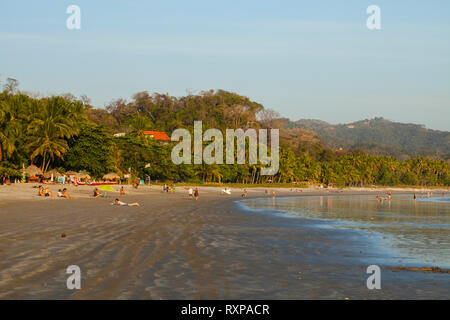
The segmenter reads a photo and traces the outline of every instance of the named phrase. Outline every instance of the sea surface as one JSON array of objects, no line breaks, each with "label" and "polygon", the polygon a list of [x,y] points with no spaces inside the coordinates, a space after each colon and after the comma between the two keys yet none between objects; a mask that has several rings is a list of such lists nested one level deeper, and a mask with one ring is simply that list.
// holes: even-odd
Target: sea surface
[{"label": "sea surface", "polygon": [[435,266],[443,268],[450,268],[450,197],[430,197],[418,195],[416,200],[410,195],[393,195],[390,200],[378,200],[375,195],[351,195],[304,196],[296,197],[264,198],[243,200],[239,203],[249,210],[255,210],[262,213],[279,215],[292,219],[307,219],[313,226],[316,221],[315,227],[335,229],[333,228],[357,230],[367,235],[367,239],[376,242],[376,247],[385,253],[382,263],[395,266],[401,265],[408,266]]}]

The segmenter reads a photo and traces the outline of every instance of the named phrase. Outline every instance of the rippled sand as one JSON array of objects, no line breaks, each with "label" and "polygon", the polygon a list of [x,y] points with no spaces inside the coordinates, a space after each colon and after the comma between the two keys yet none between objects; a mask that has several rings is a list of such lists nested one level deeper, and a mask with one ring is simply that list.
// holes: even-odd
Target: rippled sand
[{"label": "rippled sand", "polygon": [[[107,199],[89,199],[91,189],[70,190],[78,199],[45,199],[5,202],[0,205],[0,299],[271,299],[349,299],[434,298],[447,299],[450,295],[449,274],[426,274],[403,271],[398,272],[382,271],[382,289],[374,291],[366,288],[366,265],[372,255],[370,245],[354,231],[311,228],[305,221],[292,224],[291,220],[266,214],[242,211],[232,200],[240,198],[236,191],[231,197],[220,195],[217,190],[202,190],[199,201],[189,200],[181,187],[175,194],[162,194],[159,189],[143,189],[121,198],[125,202],[140,202],[141,207],[114,207],[109,204],[116,195],[111,193]],[[81,269],[81,290],[67,290],[66,285],[66,267],[77,264]],[[264,196],[263,190],[249,192],[249,196]]]}]

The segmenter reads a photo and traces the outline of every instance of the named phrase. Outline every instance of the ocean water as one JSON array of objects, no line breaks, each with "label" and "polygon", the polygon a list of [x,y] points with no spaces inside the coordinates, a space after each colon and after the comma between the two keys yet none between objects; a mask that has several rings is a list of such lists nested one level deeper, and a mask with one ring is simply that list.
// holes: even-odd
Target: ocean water
[{"label": "ocean water", "polygon": [[420,197],[414,201],[412,195],[395,195],[389,200],[378,201],[375,195],[360,195],[356,196],[342,195],[330,195],[328,196],[305,196],[297,197],[265,198],[243,200],[239,202],[248,209],[279,215],[294,219],[308,219],[308,221],[320,221],[316,227],[356,229],[368,234],[375,235],[387,241],[375,244],[387,252],[391,252],[396,259],[408,261],[405,265],[428,266],[437,266],[443,268],[450,268],[450,197]]}]

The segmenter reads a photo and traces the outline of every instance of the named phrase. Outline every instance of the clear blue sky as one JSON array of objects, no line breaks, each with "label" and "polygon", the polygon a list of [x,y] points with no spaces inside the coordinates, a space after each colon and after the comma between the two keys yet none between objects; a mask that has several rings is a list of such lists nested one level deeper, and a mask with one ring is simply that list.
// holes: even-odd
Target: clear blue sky
[{"label": "clear blue sky", "polygon": [[[22,90],[38,92],[44,95],[70,92],[76,96],[87,95],[96,107],[102,107],[114,98],[128,98],[137,91],[160,92],[178,96],[210,89],[224,89],[242,94],[294,120],[301,118],[315,118],[335,123],[348,122],[378,116],[397,121],[419,123],[433,129],[450,130],[450,1],[351,1],[263,1],[194,1],[61,1],[27,1],[18,0],[0,2],[0,71],[2,82],[8,77],[18,78]],[[372,32],[366,28],[366,7],[374,3],[381,8],[382,30]],[[66,9],[71,3],[81,7],[81,30],[67,30],[66,25]]]}]

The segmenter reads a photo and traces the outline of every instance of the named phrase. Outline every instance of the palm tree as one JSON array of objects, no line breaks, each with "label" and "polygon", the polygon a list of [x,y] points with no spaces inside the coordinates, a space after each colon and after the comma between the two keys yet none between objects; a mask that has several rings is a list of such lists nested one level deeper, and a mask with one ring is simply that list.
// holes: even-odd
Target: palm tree
[{"label": "palm tree", "polygon": [[27,131],[30,137],[29,142],[27,146],[31,152],[31,162],[37,157],[41,155],[42,159],[41,170],[45,172],[49,166],[50,162],[54,160],[55,156],[62,159],[68,148],[67,140],[73,136],[78,134],[80,122],[83,118],[82,109],[77,108],[79,103],[68,100],[61,97],[52,97],[38,102],[41,108],[34,108],[34,112],[32,115],[30,124],[28,126]]},{"label": "palm tree", "polygon": [[4,158],[9,159],[16,150],[16,140],[20,133],[21,125],[20,121],[17,116],[17,111],[14,107],[14,102],[13,104],[10,97],[8,100],[0,101],[0,161]]},{"label": "palm tree", "polygon": [[145,137],[144,131],[151,127],[152,123],[150,119],[146,116],[139,115],[137,116],[131,120],[130,124],[131,128],[131,132],[136,134],[139,140],[144,141],[146,136]]}]

